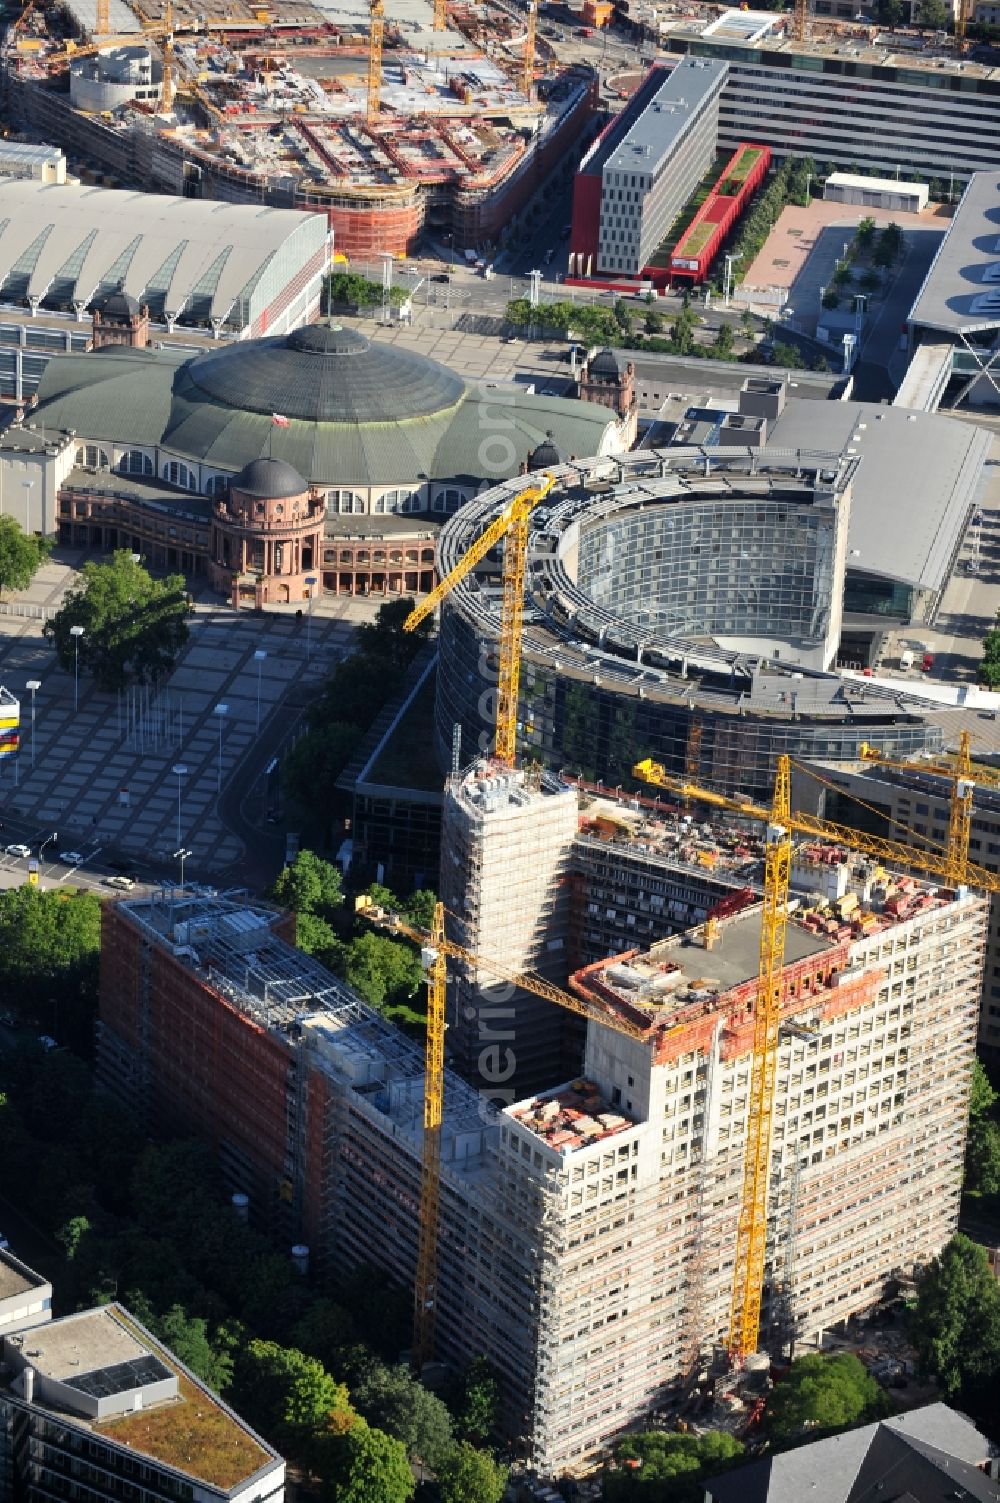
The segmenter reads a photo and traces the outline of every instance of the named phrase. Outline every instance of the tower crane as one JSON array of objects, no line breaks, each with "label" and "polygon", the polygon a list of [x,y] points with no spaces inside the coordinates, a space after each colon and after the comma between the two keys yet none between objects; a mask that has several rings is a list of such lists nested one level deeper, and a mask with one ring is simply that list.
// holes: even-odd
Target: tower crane
[{"label": "tower crane", "polygon": [[808,8],[809,0],[794,0],[793,17],[793,39],[799,43],[805,42],[807,37],[808,15]]},{"label": "tower crane", "polygon": [[377,118],[380,108],[380,95],[382,79],[382,52],[384,28],[384,0],[370,0],[370,27],[368,68],[366,117],[369,124]]},{"label": "tower crane", "polygon": [[498,516],[471,546],[455,566],[413,610],[404,623],[404,630],[413,631],[499,542],[504,538],[503,579],[495,749],[496,761],[509,768],[515,764],[517,722],[529,522],[531,511],[548,493],[555,483],[554,477],[547,475],[541,483],[528,487],[512,498]]},{"label": "tower crane", "polygon": [[480,955],[447,938],[445,931],[445,908],[437,902],[429,932],[417,927],[400,915],[377,906],[364,894],[356,900],[356,910],[377,925],[420,944],[427,989],[427,1018],[423,1109],[424,1125],[422,1148],[417,1262],[414,1295],[414,1329],[411,1360],[417,1374],[433,1354],[437,1299],[438,1238],[440,1198],[440,1140],[444,1100],[444,1052],[447,958],[457,959],[491,973],[583,1017],[603,1024],[640,1041],[648,1040],[649,1030],[559,988],[533,972],[519,972],[492,958]]},{"label": "tower crane", "polygon": [[447,27],[447,0],[434,0],[433,15],[433,30],[438,31],[444,31]]},{"label": "tower crane", "polygon": [[793,813],[790,806],[791,758],[779,756],[771,807],[714,792],[671,774],[649,758],[634,765],[633,775],[642,781],[692,799],[762,822],[766,825],[764,895],[748,1112],[747,1141],[730,1314],[729,1351],[738,1362],[757,1350],[766,1258],[767,1211],[778,1038],[783,990],[784,943],[787,921],[793,832],[830,840],[897,866],[915,868],[953,887],[966,884],[987,892],[1000,892],[1000,876],[968,861],[969,813],[975,786],[961,768],[943,763],[942,771],[955,779],[949,847],[943,851],[915,848],[800,812]]}]

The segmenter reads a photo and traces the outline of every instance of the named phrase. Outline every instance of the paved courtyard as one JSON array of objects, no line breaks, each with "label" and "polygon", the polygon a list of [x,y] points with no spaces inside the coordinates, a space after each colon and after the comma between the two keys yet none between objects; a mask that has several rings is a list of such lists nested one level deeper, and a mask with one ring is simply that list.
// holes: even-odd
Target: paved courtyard
[{"label": "paved courtyard", "polygon": [[[235,774],[249,782],[260,775],[275,746],[294,728],[310,695],[348,648],[354,625],[341,614],[319,606],[311,621],[290,612],[240,615],[203,602],[190,620],[191,634],[186,650],[159,694],[132,690],[117,694],[100,692],[81,675],[78,713],[74,707],[74,676],[58,668],[52,648],[41,634],[43,609],[52,610],[73,576],[64,563],[48,563],[29,590],[0,613],[0,682],[22,700],[21,757],[0,764],[0,811],[6,842],[22,837],[34,847],[50,830],[59,832],[46,857],[68,848],[88,853],[121,852],[137,863],[171,872],[178,843],[191,851],[190,874],[220,872],[239,862],[244,848],[225,828],[216,809],[220,791]],[[31,696],[25,683],[39,679],[32,735]],[[172,769],[179,765],[188,769],[180,778]]]}]

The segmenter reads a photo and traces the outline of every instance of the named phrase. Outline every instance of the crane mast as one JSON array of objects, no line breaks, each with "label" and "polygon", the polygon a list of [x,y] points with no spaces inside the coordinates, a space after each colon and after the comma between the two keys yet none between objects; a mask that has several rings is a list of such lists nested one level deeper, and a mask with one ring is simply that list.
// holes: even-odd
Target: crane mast
[{"label": "crane mast", "polygon": [[[704,788],[670,773],[649,758],[632,767],[635,778],[674,793],[683,799],[699,801],[766,824],[765,875],[743,1189],[738,1225],[731,1308],[729,1347],[733,1359],[739,1361],[757,1350],[767,1248],[767,1208],[778,1037],[783,995],[783,973],[793,832],[833,841],[896,866],[916,868],[952,887],[966,884],[987,892],[1000,892],[1000,876],[968,861],[969,834],[974,786],[967,736],[954,762],[938,764],[932,770],[955,780],[948,844],[946,851],[924,850],[790,809],[790,757],[778,757],[772,808]],[[889,762],[870,747],[861,747],[862,759]],[[923,765],[894,763],[920,771]]]},{"label": "crane mast", "polygon": [[790,826],[790,765],[788,756],[779,757],[771,813],[765,836],[765,880],[759,956],[759,978],[755,1012],[743,1191],[739,1216],[728,1344],[731,1355],[741,1359],[757,1350],[766,1258],[767,1212],[778,1039],[783,991],[783,972],[792,847]]},{"label": "crane mast", "polygon": [[380,94],[382,78],[382,51],[384,28],[384,0],[370,0],[370,29],[368,63],[366,118],[369,123],[377,118],[380,108]]},{"label": "crane mast", "polygon": [[516,755],[518,696],[521,664],[525,582],[531,511],[553,487],[555,478],[548,474],[541,483],[528,487],[512,498],[493,522],[470,547],[456,565],[414,609],[404,623],[404,630],[413,631],[501,540],[505,540],[495,744],[496,761],[509,768],[514,766]]}]

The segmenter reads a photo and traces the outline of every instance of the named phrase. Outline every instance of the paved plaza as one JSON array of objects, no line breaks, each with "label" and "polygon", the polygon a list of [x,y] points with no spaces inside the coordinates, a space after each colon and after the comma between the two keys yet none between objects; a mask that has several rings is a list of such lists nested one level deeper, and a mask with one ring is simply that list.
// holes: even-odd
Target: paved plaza
[{"label": "paved plaza", "polygon": [[[217,807],[220,791],[238,771],[241,786],[251,784],[300,720],[309,697],[348,648],[353,625],[318,604],[315,616],[298,619],[295,612],[240,615],[203,602],[190,619],[190,639],[183,655],[158,694],[127,690],[120,694],[99,692],[88,677],[80,677],[78,713],[74,708],[74,676],[59,669],[51,645],[41,636],[42,620],[19,614],[0,614],[0,682],[22,700],[21,757],[0,764],[0,813],[7,841],[23,837],[33,848],[50,829],[59,835],[46,857],[71,847],[101,861],[106,853],[122,853],[143,868],[173,873],[178,840],[178,785],[180,789],[180,844],[191,851],[189,874],[236,874],[244,851],[240,840],[223,826]],[[49,563],[9,611],[51,611],[74,576],[65,564]],[[26,682],[39,679],[32,736],[31,699]],[[178,764],[188,770],[179,777],[172,771]]]}]

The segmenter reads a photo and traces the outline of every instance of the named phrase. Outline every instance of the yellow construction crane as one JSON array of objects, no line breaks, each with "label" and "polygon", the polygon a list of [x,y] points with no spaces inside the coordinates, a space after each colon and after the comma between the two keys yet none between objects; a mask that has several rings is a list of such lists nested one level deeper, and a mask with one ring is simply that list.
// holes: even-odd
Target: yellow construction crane
[{"label": "yellow construction crane", "polygon": [[964,771],[945,765],[942,771],[956,779],[949,847],[945,852],[916,848],[790,809],[791,758],[783,754],[778,761],[771,809],[748,800],[723,795],[667,773],[661,765],[647,758],[634,766],[633,775],[644,782],[669,790],[683,799],[700,801],[766,824],[765,875],[743,1189],[739,1217],[730,1319],[729,1350],[737,1361],[757,1351],[766,1257],[767,1211],[778,1037],[783,989],[784,944],[787,919],[793,832],[833,841],[896,866],[915,868],[951,887],[966,884],[987,892],[1000,892],[1000,876],[968,862],[969,814],[974,787]]},{"label": "yellow construction crane", "polygon": [[541,483],[527,488],[512,498],[494,521],[471,546],[455,566],[410,614],[404,623],[404,630],[413,631],[499,542],[504,538],[503,580],[495,748],[496,760],[506,767],[513,767],[515,762],[518,700],[530,512],[554,487],[554,477],[547,475]]},{"label": "yellow construction crane", "polygon": [[370,30],[368,64],[367,95],[366,117],[369,123],[377,118],[380,108],[380,95],[382,79],[382,52],[384,29],[384,0],[370,0]]},{"label": "yellow construction crane", "polygon": [[527,27],[523,61],[521,85],[522,93],[530,100],[533,91],[536,41],[537,11],[537,0],[528,0],[527,9]]},{"label": "yellow construction crane", "polygon": [[445,909],[440,902],[435,907],[430,932],[416,927],[399,914],[379,908],[365,895],[356,899],[356,909],[375,924],[420,944],[427,989],[427,1024],[425,1048],[424,1113],[417,1259],[414,1294],[414,1328],[411,1362],[417,1374],[433,1354],[437,1299],[437,1252],[440,1199],[440,1138],[444,1101],[444,1053],[447,958],[457,959],[540,996],[591,1021],[595,1021],[641,1041],[648,1041],[649,1030],[560,989],[535,973],[517,971],[492,958],[479,955],[448,939],[445,932]]},{"label": "yellow construction crane", "polygon": [[162,55],[162,70],[161,103],[164,112],[169,113],[173,105],[174,95],[173,4],[173,0],[167,0],[165,8],[163,25],[164,29],[161,41]]},{"label": "yellow construction crane", "polygon": [[799,43],[804,43],[807,37],[808,19],[808,0],[794,0],[793,19],[793,39]]},{"label": "yellow construction crane", "polygon": [[433,30],[438,31],[442,31],[446,29],[447,25],[447,0],[434,0],[433,17]]}]

